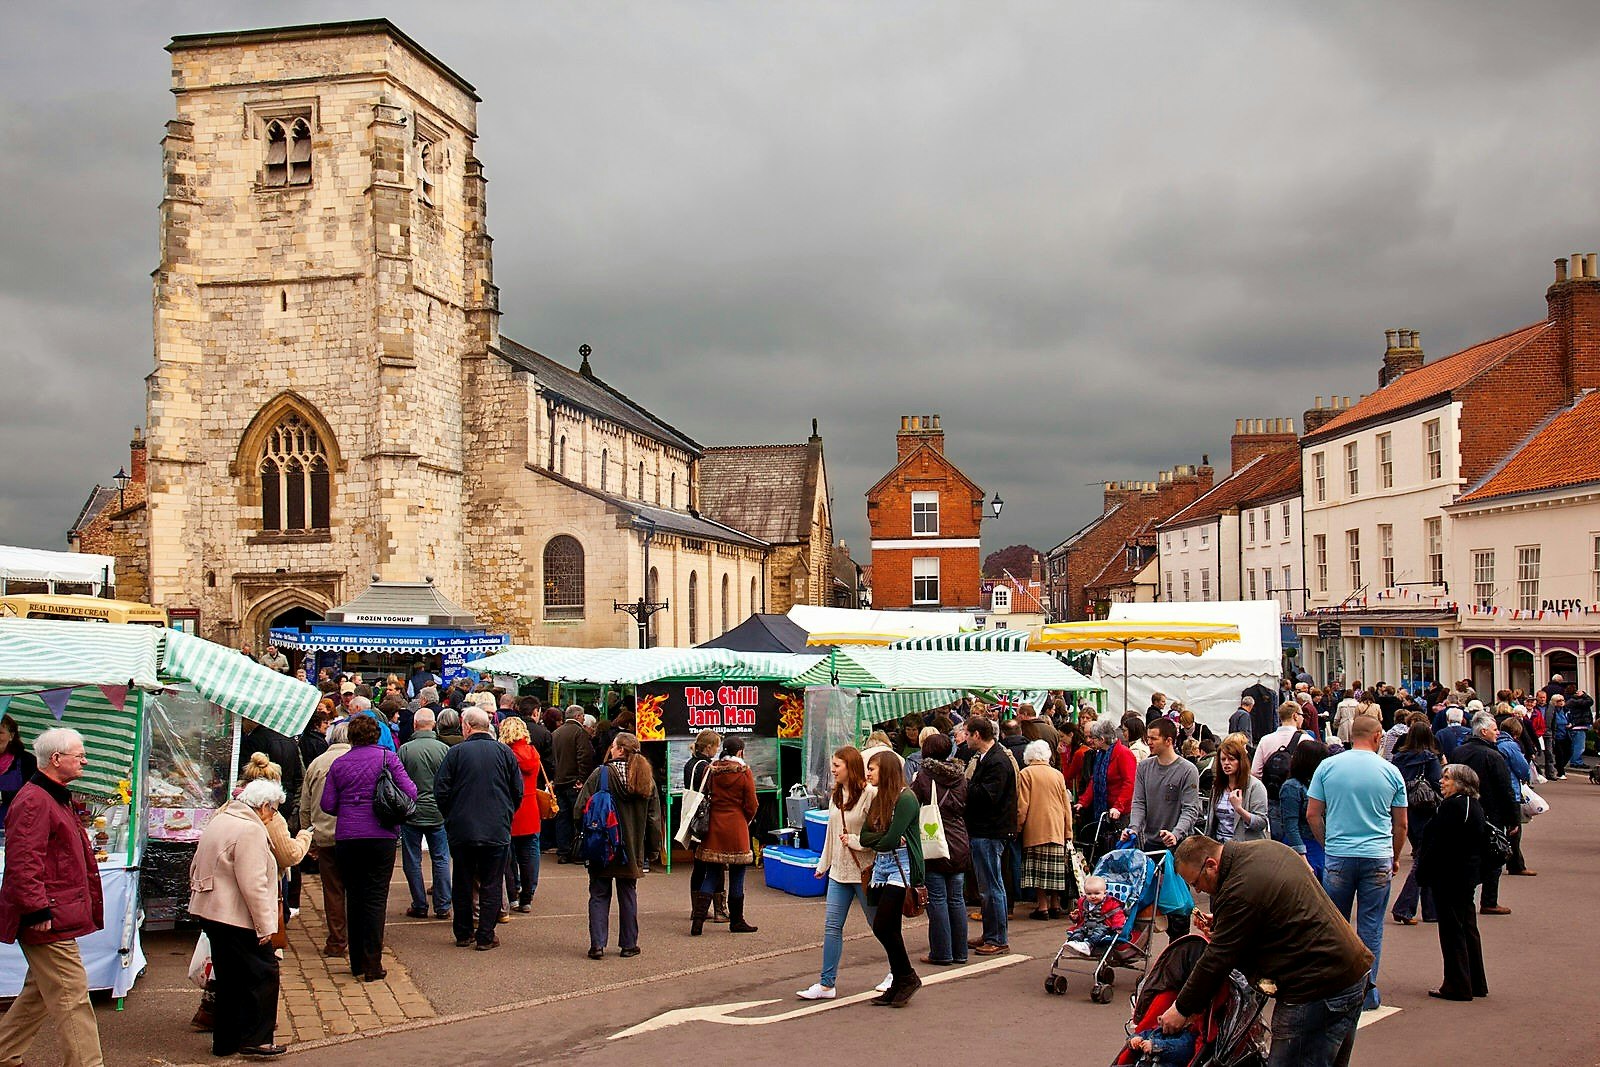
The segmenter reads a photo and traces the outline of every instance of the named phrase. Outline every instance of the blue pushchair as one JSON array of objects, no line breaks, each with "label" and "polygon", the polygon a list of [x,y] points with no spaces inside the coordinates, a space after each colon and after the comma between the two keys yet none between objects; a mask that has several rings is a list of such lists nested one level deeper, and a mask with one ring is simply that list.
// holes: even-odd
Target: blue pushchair
[{"label": "blue pushchair", "polygon": [[1106,880],[1108,895],[1116,898],[1123,906],[1127,916],[1121,932],[1102,952],[1084,955],[1065,940],[1054,958],[1044,986],[1048,994],[1065,995],[1070,974],[1087,974],[1092,978],[1091,1001],[1108,1005],[1112,1000],[1116,969],[1134,970],[1141,978],[1148,972],[1157,914],[1187,913],[1193,909],[1193,900],[1186,885],[1177,876],[1169,851],[1144,852],[1132,846],[1108,851],[1095,865],[1093,875]]}]

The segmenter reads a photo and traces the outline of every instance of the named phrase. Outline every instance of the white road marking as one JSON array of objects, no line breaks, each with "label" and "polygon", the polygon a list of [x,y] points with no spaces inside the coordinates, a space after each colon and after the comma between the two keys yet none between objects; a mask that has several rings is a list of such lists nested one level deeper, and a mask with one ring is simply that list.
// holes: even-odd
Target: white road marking
[{"label": "white road marking", "polygon": [[1358,1029],[1362,1028],[1399,1013],[1402,1009],[1388,1005],[1383,1005],[1376,1009],[1362,1012],[1358,1024]]},{"label": "white road marking", "polygon": [[[697,1006],[670,1010],[613,1035],[608,1040],[613,1040],[652,1032],[691,1022],[710,1022],[736,1026],[757,1026],[786,1021],[832,1009],[869,1000],[879,995],[874,989],[851,996],[807,1003],[788,1011],[770,1015],[741,1016],[736,1013],[785,1002],[779,999]],[[955,980],[1025,962],[1034,958],[1023,954],[1011,954],[944,971],[922,978],[924,986]]]}]

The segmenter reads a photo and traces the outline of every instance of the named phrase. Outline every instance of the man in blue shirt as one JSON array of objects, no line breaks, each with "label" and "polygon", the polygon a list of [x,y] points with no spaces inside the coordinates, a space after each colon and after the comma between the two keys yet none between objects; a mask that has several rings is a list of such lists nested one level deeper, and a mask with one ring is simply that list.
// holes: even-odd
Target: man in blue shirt
[{"label": "man in blue shirt", "polygon": [[1448,725],[1436,735],[1436,740],[1447,763],[1451,760],[1457,747],[1470,736],[1470,730],[1463,724],[1464,714],[1461,708],[1449,708],[1446,713]]},{"label": "man in blue shirt", "polygon": [[1314,833],[1324,841],[1326,856],[1323,883],[1336,908],[1348,918],[1354,905],[1356,933],[1374,956],[1365,1010],[1379,1007],[1377,980],[1385,914],[1393,875],[1397,872],[1407,826],[1405,782],[1399,771],[1378,754],[1383,730],[1378,718],[1358,715],[1351,727],[1351,749],[1324,761],[1314,774],[1308,794],[1307,819]]}]

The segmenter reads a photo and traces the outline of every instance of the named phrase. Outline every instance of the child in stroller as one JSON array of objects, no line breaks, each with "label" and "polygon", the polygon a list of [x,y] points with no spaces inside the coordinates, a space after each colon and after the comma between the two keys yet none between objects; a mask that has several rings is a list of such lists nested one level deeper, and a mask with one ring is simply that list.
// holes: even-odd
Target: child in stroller
[{"label": "child in stroller", "polygon": [[1109,894],[1105,878],[1091,875],[1084,883],[1084,894],[1080,899],[1072,917],[1073,924],[1066,934],[1066,944],[1082,955],[1103,954],[1120,934],[1126,925],[1127,917],[1120,901]]},{"label": "child in stroller", "polygon": [[1265,1062],[1264,1028],[1260,1019],[1266,998],[1235,970],[1205,1013],[1193,1019],[1176,1035],[1163,1034],[1158,1019],[1174,1003],[1188,976],[1208,947],[1205,936],[1191,933],[1172,942],[1153,963],[1135,990],[1130,1018],[1125,1028],[1130,1036],[1114,1063],[1134,1067],[1258,1067]]}]

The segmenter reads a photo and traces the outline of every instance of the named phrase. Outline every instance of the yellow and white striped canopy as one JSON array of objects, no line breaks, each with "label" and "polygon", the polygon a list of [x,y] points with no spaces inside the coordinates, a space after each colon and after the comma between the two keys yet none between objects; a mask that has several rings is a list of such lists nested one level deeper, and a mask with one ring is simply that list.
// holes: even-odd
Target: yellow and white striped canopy
[{"label": "yellow and white striped canopy", "polygon": [[1038,650],[1150,651],[1183,653],[1198,656],[1217,645],[1240,640],[1240,628],[1233,623],[1191,622],[1089,621],[1046,625],[1030,643],[1030,648]]}]

